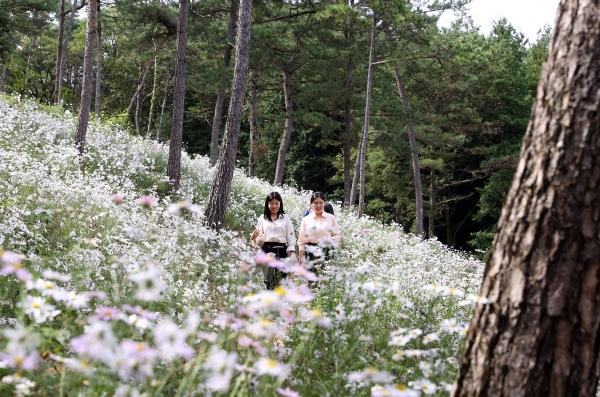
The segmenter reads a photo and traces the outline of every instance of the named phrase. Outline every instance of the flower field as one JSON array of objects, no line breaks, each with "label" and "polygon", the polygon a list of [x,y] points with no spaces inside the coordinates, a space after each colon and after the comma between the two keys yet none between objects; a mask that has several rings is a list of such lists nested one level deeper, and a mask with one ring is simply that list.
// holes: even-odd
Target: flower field
[{"label": "flower field", "polygon": [[[0,395],[101,396],[398,396],[447,395],[452,387],[464,332],[474,305],[487,303],[476,295],[484,264],[469,255],[449,249],[437,241],[424,241],[394,225],[385,225],[367,217],[359,218],[335,205],[343,241],[316,287],[306,283],[315,276],[294,262],[281,263],[259,254],[250,246],[248,236],[263,207],[265,195],[273,189],[269,183],[236,170],[226,220],[227,228],[218,233],[203,225],[203,210],[213,172],[206,157],[182,154],[182,185],[177,195],[168,195],[166,181],[167,145],[130,134],[118,126],[92,122],[88,131],[85,156],[80,159],[74,146],[74,115],[11,97],[0,98]],[[310,192],[278,187],[296,230],[308,205]],[[265,291],[260,266],[276,266],[291,274],[275,291]]]}]

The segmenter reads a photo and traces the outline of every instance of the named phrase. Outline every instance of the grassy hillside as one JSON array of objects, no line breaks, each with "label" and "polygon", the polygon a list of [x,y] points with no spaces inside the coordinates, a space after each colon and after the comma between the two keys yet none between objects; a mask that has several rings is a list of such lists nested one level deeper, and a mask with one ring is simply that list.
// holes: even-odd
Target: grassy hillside
[{"label": "grassy hillside", "polygon": [[[227,218],[227,230],[217,233],[203,225],[202,215],[212,171],[206,157],[182,155],[182,187],[176,197],[165,194],[168,146],[129,134],[118,126],[92,122],[88,131],[87,154],[81,159],[74,148],[74,116],[11,97],[0,97],[0,247],[4,250],[0,255],[0,318],[3,336],[0,342],[0,392],[42,395],[131,395],[334,396],[406,396],[422,393],[446,395],[456,371],[458,351],[474,303],[484,304],[475,294],[482,272],[482,263],[463,253],[452,251],[436,241],[423,241],[394,225],[387,225],[335,208],[344,238],[318,289],[308,288],[303,270],[293,263],[284,264],[293,276],[276,291],[264,291],[260,269],[262,258],[249,246],[248,235],[262,208],[264,196],[273,189],[267,182],[235,172]],[[311,193],[280,187],[286,210],[298,226]]]}]

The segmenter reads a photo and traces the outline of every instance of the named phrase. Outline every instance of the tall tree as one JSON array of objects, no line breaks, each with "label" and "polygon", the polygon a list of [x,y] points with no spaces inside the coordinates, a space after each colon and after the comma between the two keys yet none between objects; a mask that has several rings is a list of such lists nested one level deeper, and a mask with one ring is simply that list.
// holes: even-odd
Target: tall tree
[{"label": "tall tree", "polygon": [[218,230],[222,227],[233,175],[243,107],[245,82],[249,62],[252,9],[252,0],[241,0],[237,28],[235,62],[233,82],[224,139],[210,189],[205,212],[206,219],[209,226]]},{"label": "tall tree", "polygon": [[184,114],[184,104],[186,85],[186,61],[187,39],[187,29],[189,9],[190,5],[189,0],[180,0],[179,5],[179,13],[177,27],[177,49],[175,75],[175,86],[173,104],[173,116],[171,129],[167,175],[173,190],[178,190],[180,182],[180,174],[183,118]]},{"label": "tall tree", "polygon": [[[415,216],[416,234],[420,236],[424,236],[423,214],[423,196],[419,156],[417,148],[416,133],[405,88],[400,72],[399,68],[396,64],[394,69],[396,85],[402,104],[403,111],[406,119],[407,133],[410,144],[413,173],[415,196]],[[431,233],[429,237],[433,237]]]},{"label": "tall tree", "polygon": [[96,26],[97,22],[96,18],[97,6],[97,0],[88,0],[88,16],[86,34],[86,41],[84,53],[84,59],[83,76],[80,106],[75,143],[80,155],[83,155],[87,131],[91,100],[94,46],[96,41]]},{"label": "tall tree", "polygon": [[356,185],[358,182],[359,190],[359,197],[358,216],[361,217],[363,215],[365,202],[365,177],[366,155],[368,144],[368,134],[372,100],[373,73],[375,52],[375,45],[377,26],[377,18],[373,14],[373,24],[371,34],[369,50],[369,59],[367,75],[367,86],[365,98],[365,110],[362,135],[357,156],[356,166],[350,198],[350,203],[353,204],[354,199],[354,195],[357,189]]},{"label": "tall tree", "polygon": [[58,36],[56,57],[55,68],[55,85],[53,97],[54,103],[58,103],[57,98],[58,98],[59,82],[59,75],[62,79],[61,66],[61,56],[63,55],[64,35],[65,9],[65,0],[60,0],[58,12]]},{"label": "tall tree", "polygon": [[283,81],[283,87],[285,111],[284,131],[283,132],[277,158],[276,169],[273,185],[281,185],[283,181],[287,153],[290,145],[292,132],[293,132],[293,119],[294,108],[292,94],[292,85],[291,76],[295,67],[296,57],[294,57],[290,62],[285,65],[282,73]]},{"label": "tall tree", "polygon": [[97,18],[97,31],[96,64],[95,92],[95,111],[96,115],[100,115],[101,98],[102,76],[102,66],[103,56],[101,20],[101,3],[102,2],[98,1]]},{"label": "tall tree", "polygon": [[523,143],[519,163],[502,213],[480,294],[491,298],[492,304],[477,306],[468,334],[454,396],[594,396],[599,381],[600,345],[597,340],[600,333],[600,209],[597,204],[600,200],[600,110],[600,27],[597,17],[600,13],[600,3],[596,0],[561,0],[554,35],[538,88],[536,102]]},{"label": "tall tree", "polygon": [[258,127],[256,106],[257,98],[257,90],[255,78],[251,78],[251,93],[249,97],[248,116],[248,120],[250,132],[249,152],[248,169],[248,173],[250,176],[254,176],[254,166],[256,159],[257,146],[258,136]]},{"label": "tall tree", "polygon": [[64,72],[64,68],[68,52],[67,50],[69,42],[71,38],[73,26],[73,22],[76,16],[77,4],[77,0],[73,0],[66,34],[64,38],[64,42],[61,48],[60,63],[57,71],[56,80],[56,103],[60,103],[61,99]]},{"label": "tall tree", "polygon": [[226,81],[224,77],[227,73],[226,72],[229,67],[231,59],[232,48],[234,44],[233,40],[236,28],[237,6],[237,0],[230,0],[229,20],[226,41],[226,46],[224,51],[223,68],[223,74],[219,83],[212,124],[211,133],[210,153],[209,156],[211,165],[215,165],[218,159],[219,143],[222,121],[223,106],[225,97],[225,91]]}]

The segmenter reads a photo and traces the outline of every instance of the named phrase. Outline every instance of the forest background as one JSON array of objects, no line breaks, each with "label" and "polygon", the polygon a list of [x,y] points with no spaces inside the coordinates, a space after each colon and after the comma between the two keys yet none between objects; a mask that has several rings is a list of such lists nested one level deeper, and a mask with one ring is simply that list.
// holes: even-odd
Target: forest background
[{"label": "forest background", "polygon": [[[547,52],[550,28],[543,29],[535,42],[530,42],[505,19],[497,21],[489,34],[481,34],[468,17],[465,0],[427,1],[381,0],[373,1],[255,1],[252,26],[249,79],[236,162],[250,174],[274,182],[278,160],[284,161],[283,184],[326,192],[331,200],[348,203],[363,126],[371,34],[374,30],[372,103],[366,157],[365,212],[383,221],[400,223],[406,230],[415,232],[415,187],[407,125],[413,121],[422,182],[426,234],[456,248],[485,252],[490,247],[504,198],[511,181],[530,114],[543,60]],[[102,119],[128,126],[131,133],[168,141],[172,115],[178,2],[160,0],[102,0],[98,12],[99,29],[92,108]],[[48,105],[59,104],[75,113],[80,101],[85,35],[85,3],[80,0],[0,0],[0,90],[33,97]],[[237,3],[217,0],[192,3],[189,22],[183,144],[189,154],[215,155],[224,123],[233,70],[232,53]],[[437,21],[441,13],[448,10],[460,16],[449,28],[439,28]],[[403,108],[399,85],[404,86],[408,108]]]}]

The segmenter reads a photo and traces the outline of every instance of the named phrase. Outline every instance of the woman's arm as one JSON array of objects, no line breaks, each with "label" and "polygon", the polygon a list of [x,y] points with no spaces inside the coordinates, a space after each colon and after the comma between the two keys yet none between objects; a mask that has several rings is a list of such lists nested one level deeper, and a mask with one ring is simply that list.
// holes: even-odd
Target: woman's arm
[{"label": "woman's arm", "polygon": [[339,244],[341,240],[341,231],[338,224],[335,216],[334,215],[330,215],[332,219],[331,224],[331,231],[330,229],[332,241],[333,240],[336,244],[336,248]]}]

